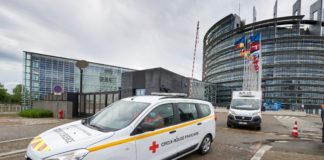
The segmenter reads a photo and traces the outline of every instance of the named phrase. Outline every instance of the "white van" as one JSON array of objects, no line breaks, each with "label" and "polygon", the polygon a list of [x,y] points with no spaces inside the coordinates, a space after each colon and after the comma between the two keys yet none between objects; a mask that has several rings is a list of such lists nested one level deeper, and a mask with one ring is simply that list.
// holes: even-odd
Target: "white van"
[{"label": "white van", "polygon": [[215,137],[216,126],[214,109],[211,103],[199,100],[162,96],[140,96],[123,99],[112,104],[93,116],[86,119],[77,121],[48,130],[33,139],[29,145],[25,156],[26,160],[127,160],[148,160],[177,159],[194,151],[198,151],[204,155],[210,150],[211,144]]},{"label": "white van", "polygon": [[247,126],[252,127],[258,130],[262,129],[261,128],[262,117],[261,113],[262,97],[262,92],[254,91],[234,91],[232,94],[232,100],[231,102],[227,120],[227,126],[229,127],[242,126]]}]

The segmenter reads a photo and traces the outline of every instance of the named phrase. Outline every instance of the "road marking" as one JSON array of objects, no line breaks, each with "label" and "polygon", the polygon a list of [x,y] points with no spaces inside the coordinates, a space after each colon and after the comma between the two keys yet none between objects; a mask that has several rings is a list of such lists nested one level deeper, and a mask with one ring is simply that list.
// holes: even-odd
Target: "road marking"
[{"label": "road marking", "polygon": [[261,160],[261,159],[266,151],[270,150],[272,147],[273,146],[267,145],[263,145],[255,154],[251,159],[252,160]]},{"label": "road marking", "polygon": [[282,119],[287,119],[291,120],[294,119],[298,119],[296,117],[292,116],[274,116],[275,118],[279,120]]},{"label": "road marking", "polygon": [[8,143],[12,142],[26,140],[35,138],[33,137],[25,137],[27,138],[22,138],[9,140],[1,141],[0,144],[4,143]]},{"label": "road marking", "polygon": [[19,149],[21,150],[17,150],[4,153],[0,153],[0,157],[4,157],[7,156],[21,153],[26,152],[26,149]]}]

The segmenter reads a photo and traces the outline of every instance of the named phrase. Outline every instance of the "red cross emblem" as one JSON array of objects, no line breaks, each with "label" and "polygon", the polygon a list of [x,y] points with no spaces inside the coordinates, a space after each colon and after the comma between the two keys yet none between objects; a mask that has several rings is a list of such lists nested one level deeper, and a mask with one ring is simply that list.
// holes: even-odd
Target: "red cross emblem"
[{"label": "red cross emblem", "polygon": [[155,153],[159,147],[159,144],[156,143],[156,141],[153,141],[152,145],[149,147],[149,150],[153,152],[151,153]]}]

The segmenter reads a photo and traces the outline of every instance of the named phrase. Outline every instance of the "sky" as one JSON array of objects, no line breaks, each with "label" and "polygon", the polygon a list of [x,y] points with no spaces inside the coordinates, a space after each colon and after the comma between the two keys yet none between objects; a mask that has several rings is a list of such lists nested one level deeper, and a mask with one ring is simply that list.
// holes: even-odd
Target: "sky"
[{"label": "sky", "polygon": [[[28,51],[76,59],[83,59],[88,61],[113,65],[141,70],[149,68],[160,67],[191,78],[194,45],[197,21],[200,20],[199,39],[194,74],[194,78],[201,79],[202,65],[203,38],[208,29],[219,20],[232,13],[238,14],[250,24],[252,20],[252,7],[256,7],[258,21],[272,18],[275,0],[148,0],[80,0],[76,1],[58,0],[0,0],[0,82],[11,92],[13,87],[17,84],[22,83],[22,51]],[[292,15],[292,5],[297,0],[278,0],[278,17],[288,16]],[[302,0],[302,14],[309,18],[309,6],[317,0]]]}]

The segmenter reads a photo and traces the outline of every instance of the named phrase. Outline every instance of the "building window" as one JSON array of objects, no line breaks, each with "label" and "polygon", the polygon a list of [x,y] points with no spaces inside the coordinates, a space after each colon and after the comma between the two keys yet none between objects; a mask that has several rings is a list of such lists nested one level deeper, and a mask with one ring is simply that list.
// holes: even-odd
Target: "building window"
[{"label": "building window", "polygon": [[137,96],[141,96],[145,95],[145,89],[136,89],[135,93],[136,95]]}]

